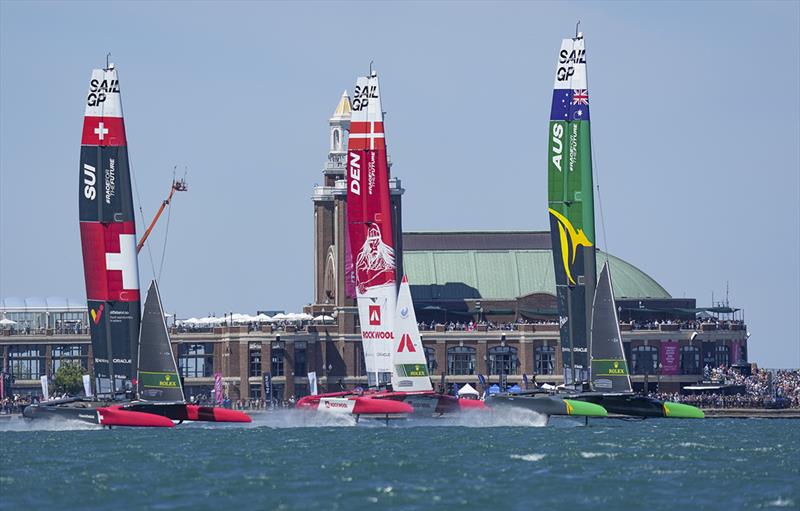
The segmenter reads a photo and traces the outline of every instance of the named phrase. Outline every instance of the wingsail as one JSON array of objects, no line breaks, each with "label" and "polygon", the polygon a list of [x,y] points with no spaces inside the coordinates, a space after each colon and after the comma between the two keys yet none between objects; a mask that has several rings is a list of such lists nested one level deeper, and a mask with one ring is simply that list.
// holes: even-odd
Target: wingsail
[{"label": "wingsail", "polygon": [[575,38],[563,40],[559,51],[552,99],[548,138],[548,194],[550,226],[560,322],[560,334],[566,384],[589,380],[589,341],[590,315],[596,280],[595,251],[595,239],[589,111],[589,99],[586,72],[586,57],[584,39],[580,33]]},{"label": "wingsail", "polygon": [[369,381],[372,386],[390,381],[392,369],[392,354],[394,330],[392,326],[396,301],[396,257],[393,239],[391,206],[388,183],[389,176],[380,91],[377,74],[371,72],[371,76],[358,78],[352,102],[351,128],[348,143],[347,214],[349,242],[354,272],[361,333]]},{"label": "wingsail", "polygon": [[97,395],[112,395],[132,391],[135,373],[140,316],[140,299],[134,211],[132,198],[126,137],[117,71],[112,64],[107,68],[93,70],[85,100],[85,113],[82,132],[79,177],[79,200],[80,228],[91,334],[96,391]]}]

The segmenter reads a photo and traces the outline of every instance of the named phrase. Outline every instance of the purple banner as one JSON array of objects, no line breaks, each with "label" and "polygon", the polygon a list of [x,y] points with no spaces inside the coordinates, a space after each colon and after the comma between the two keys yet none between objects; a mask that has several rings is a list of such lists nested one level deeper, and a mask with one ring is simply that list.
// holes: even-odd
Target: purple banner
[{"label": "purple banner", "polygon": [[221,405],[223,401],[223,395],[222,376],[220,372],[214,373],[215,387],[215,401],[217,405]]},{"label": "purple banner", "polygon": [[674,375],[679,374],[680,362],[680,345],[678,341],[662,341],[660,345],[661,375]]},{"label": "purple banner", "polygon": [[741,343],[738,341],[731,341],[731,364],[735,364],[739,363],[740,359],[742,358],[741,353]]}]

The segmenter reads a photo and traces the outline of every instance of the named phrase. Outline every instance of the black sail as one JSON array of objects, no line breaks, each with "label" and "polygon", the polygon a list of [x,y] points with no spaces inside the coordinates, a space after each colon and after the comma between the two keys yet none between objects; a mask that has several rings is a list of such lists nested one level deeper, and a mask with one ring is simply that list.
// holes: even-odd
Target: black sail
[{"label": "black sail", "polygon": [[85,113],[82,133],[79,174],[79,218],[93,355],[93,364],[97,395],[116,396],[132,391],[135,373],[140,314],[140,300],[134,212],[128,163],[127,146],[117,71],[110,64],[108,68],[93,70],[85,100]]},{"label": "black sail", "polygon": [[591,349],[591,381],[592,389],[596,391],[615,393],[632,391],[631,383],[625,358],[615,303],[608,262],[602,268],[595,292],[592,313],[590,345]]},{"label": "black sail", "polygon": [[163,310],[156,281],[152,281],[146,297],[141,325],[139,344],[139,365],[137,387],[138,398],[143,401],[160,402],[184,402],[184,396],[168,333]]}]

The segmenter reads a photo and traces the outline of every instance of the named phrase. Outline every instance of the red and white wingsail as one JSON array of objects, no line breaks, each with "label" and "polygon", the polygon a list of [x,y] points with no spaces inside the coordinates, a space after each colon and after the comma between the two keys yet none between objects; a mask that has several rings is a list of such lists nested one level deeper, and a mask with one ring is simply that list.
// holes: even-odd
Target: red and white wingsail
[{"label": "red and white wingsail", "polygon": [[79,200],[80,228],[93,354],[97,394],[112,394],[132,390],[137,365],[136,361],[140,319],[140,298],[134,214],[125,131],[117,72],[112,63],[108,68],[93,70],[84,102],[85,112],[82,132],[79,177]]},{"label": "red and white wingsail", "polygon": [[362,339],[370,385],[377,385],[389,381],[392,370],[393,326],[396,298],[396,266],[392,227],[392,217],[388,182],[389,178],[382,107],[377,74],[358,78],[352,103],[352,113],[348,152],[348,178],[347,213],[349,240],[354,273]]},{"label": "red and white wingsail", "polygon": [[433,390],[429,374],[424,350],[419,332],[408,281],[404,275],[401,283],[398,295],[394,325],[395,334],[394,367],[392,375],[392,386],[395,391],[405,391],[412,392]]}]

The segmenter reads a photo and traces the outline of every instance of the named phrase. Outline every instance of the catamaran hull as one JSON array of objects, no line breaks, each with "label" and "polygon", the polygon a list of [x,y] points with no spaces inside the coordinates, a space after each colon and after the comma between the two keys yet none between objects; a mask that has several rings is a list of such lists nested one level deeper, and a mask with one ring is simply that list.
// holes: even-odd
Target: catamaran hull
[{"label": "catamaran hull", "polygon": [[386,399],[378,399],[373,396],[356,396],[345,393],[337,393],[330,395],[305,396],[298,401],[296,408],[315,411],[319,413],[327,413],[341,415],[350,415],[357,418],[394,419],[406,418],[415,411],[411,405],[396,400]]},{"label": "catamaran hull", "polygon": [[698,408],[680,403],[666,402],[640,395],[587,393],[583,395],[571,395],[570,399],[583,401],[599,405],[605,408],[609,413],[634,417],[667,418],[704,418],[704,413]]},{"label": "catamaran hull", "polygon": [[527,409],[548,416],[606,417],[608,413],[602,406],[592,403],[578,401],[542,394],[498,394],[490,397],[487,402],[489,407],[498,409],[513,407]]},{"label": "catamaran hull", "polygon": [[104,426],[149,427],[173,427],[174,423],[166,417],[127,409],[121,405],[99,402],[76,402],[72,403],[60,403],[54,404],[42,403],[27,406],[23,411],[23,417],[30,419],[47,420],[75,421]]},{"label": "catamaran hull", "polygon": [[149,427],[173,427],[175,422],[192,421],[215,422],[252,422],[249,416],[239,411],[179,403],[156,404],[152,403],[133,402],[121,404],[97,401],[77,401],[41,403],[28,406],[23,411],[23,416],[29,419],[75,420],[87,423],[108,426]]}]

